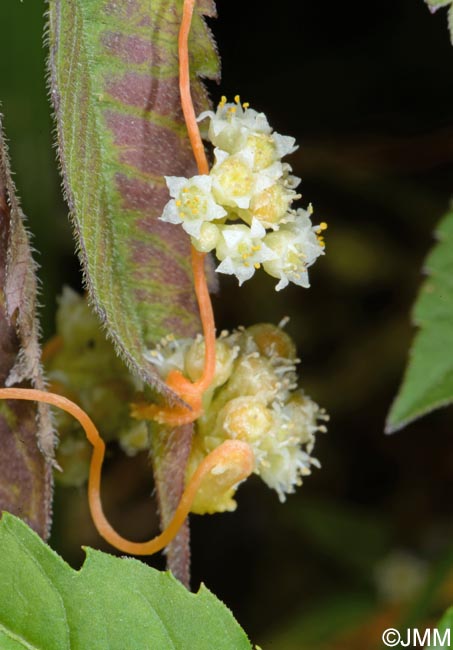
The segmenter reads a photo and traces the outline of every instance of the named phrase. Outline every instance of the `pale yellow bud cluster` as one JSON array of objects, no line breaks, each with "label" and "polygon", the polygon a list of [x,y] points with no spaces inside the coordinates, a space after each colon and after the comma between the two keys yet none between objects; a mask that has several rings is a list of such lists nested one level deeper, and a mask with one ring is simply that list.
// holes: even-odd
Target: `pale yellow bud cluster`
[{"label": "pale yellow bud cluster", "polygon": [[[141,382],[134,378],[115,352],[113,345],[100,329],[98,320],[90,308],[86,299],[66,286],[58,302],[56,335],[44,348],[44,360],[49,389],[78,403],[95,422],[101,423],[103,437],[108,442],[115,440],[129,456],[149,448],[149,436],[146,422],[130,419],[129,404],[142,388]],[[55,472],[56,481],[68,486],[81,486],[87,481],[92,448],[78,422],[62,409],[55,409],[54,424],[59,436],[59,442],[56,452],[57,463],[63,471]]]},{"label": "pale yellow bud cluster", "polygon": [[[276,490],[281,501],[301,483],[302,477],[310,474],[312,465],[318,466],[317,460],[311,456],[315,441],[316,432],[326,430],[322,422],[327,416],[297,385],[295,347],[290,337],[279,327],[267,323],[229,333],[223,333],[216,342],[216,370],[211,389],[205,393],[203,403],[204,412],[195,425],[195,432],[186,474],[188,482],[202,459],[226,440],[236,440],[247,443],[253,451],[255,467],[254,471],[270,487]],[[201,376],[204,362],[204,343],[201,338],[191,342],[187,340],[168,342],[160,352],[160,358],[154,357],[155,364],[166,371],[178,369],[194,382]],[[232,488],[224,477],[213,475],[198,494],[191,509],[198,514],[235,510],[234,494],[237,486]]]}]

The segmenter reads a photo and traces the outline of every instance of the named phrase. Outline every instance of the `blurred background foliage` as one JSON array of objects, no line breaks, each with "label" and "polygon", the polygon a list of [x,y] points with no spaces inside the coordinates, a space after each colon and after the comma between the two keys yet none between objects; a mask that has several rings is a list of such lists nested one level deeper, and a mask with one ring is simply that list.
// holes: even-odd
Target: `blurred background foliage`
[{"label": "blurred background foliage", "polygon": [[[283,506],[260,482],[251,480],[241,490],[236,514],[192,518],[193,587],[202,581],[230,606],[251,637],[266,650],[370,650],[380,647],[380,635],[387,626],[432,624],[453,600],[453,478],[452,409],[434,413],[391,437],[383,435],[385,417],[400,381],[412,335],[409,312],[421,279],[422,260],[432,244],[433,227],[448,207],[453,187],[453,55],[444,12],[431,16],[422,0],[374,0],[339,3],[281,0],[277,3],[218,0],[219,20],[211,22],[223,61],[222,87],[210,86],[214,100],[240,93],[243,100],[266,112],[277,131],[296,136],[301,148],[291,159],[296,174],[302,177],[303,206],[312,201],[319,220],[328,221],[327,254],[311,271],[312,289],[291,288],[276,294],[273,281],[260,273],[239,291],[235,282],[222,279],[221,291],[214,300],[219,329],[291,317],[288,330],[298,343],[303,387],[332,415],[328,434],[320,436],[316,453],[323,464]],[[57,296],[65,283],[81,291],[81,278],[61,193],[52,141],[52,126],[45,85],[45,51],[42,45],[45,5],[41,0],[3,0],[0,6],[0,94],[16,182],[31,229],[41,276],[42,327],[45,339],[53,334]],[[107,512],[117,527],[130,537],[141,537],[157,527],[149,496],[153,486],[146,455],[131,460],[111,448],[104,489]],[[82,560],[81,544],[105,547],[90,523],[84,488],[57,488],[52,545],[76,567]],[[151,565],[163,567],[163,558],[150,558]]]}]

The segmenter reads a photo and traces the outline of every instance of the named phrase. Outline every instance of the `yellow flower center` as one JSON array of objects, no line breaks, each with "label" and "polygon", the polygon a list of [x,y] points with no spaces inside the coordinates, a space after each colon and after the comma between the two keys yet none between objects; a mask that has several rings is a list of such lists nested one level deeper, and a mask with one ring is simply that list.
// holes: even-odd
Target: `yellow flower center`
[{"label": "yellow flower center", "polygon": [[178,200],[176,200],[176,204],[179,210],[179,215],[182,219],[187,218],[197,218],[200,214],[204,214],[207,209],[207,202],[205,197],[197,187],[185,187],[180,194]]},{"label": "yellow flower center", "polygon": [[224,194],[237,198],[248,195],[251,192],[253,184],[253,174],[247,164],[240,160],[231,157],[226,159],[219,167],[216,172],[218,183]]}]

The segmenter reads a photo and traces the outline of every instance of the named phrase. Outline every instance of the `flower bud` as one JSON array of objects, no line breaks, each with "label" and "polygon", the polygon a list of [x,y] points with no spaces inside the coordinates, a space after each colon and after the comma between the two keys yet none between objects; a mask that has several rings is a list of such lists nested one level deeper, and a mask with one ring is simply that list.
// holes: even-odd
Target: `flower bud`
[{"label": "flower bud", "polygon": [[216,246],[218,242],[220,236],[220,232],[218,226],[212,223],[207,222],[202,224],[199,237],[192,237],[191,241],[194,247],[200,252],[207,253],[213,250]]},{"label": "flower bud", "polygon": [[62,472],[56,471],[54,474],[56,482],[67,487],[80,487],[87,481],[89,472],[90,461],[92,450],[91,446],[85,438],[77,435],[66,435],[62,438],[60,438],[58,447],[56,451],[56,461],[61,468]]},{"label": "flower bud", "polygon": [[273,185],[254,197],[251,203],[250,210],[251,214],[258,219],[265,225],[269,227],[277,224],[283,220],[293,200],[300,198],[294,191],[285,189],[281,183],[276,182]]},{"label": "flower bud", "polygon": [[276,398],[281,385],[280,381],[268,359],[259,356],[251,355],[244,355],[239,358],[236,363],[231,377],[227,385],[222,392],[225,397],[231,399],[242,396],[251,396],[255,397],[260,401],[266,404],[270,403]]},{"label": "flower bud", "polygon": [[213,435],[219,437],[223,434],[225,438],[238,439],[253,445],[258,440],[267,435],[272,425],[272,416],[269,410],[262,401],[254,397],[238,397],[228,402],[219,413]]},{"label": "flower bud", "polygon": [[[226,382],[230,377],[233,367],[234,361],[237,355],[237,350],[228,346],[226,342],[222,340],[216,340],[216,368],[214,378],[210,388],[216,388]],[[205,345],[204,340],[195,340],[186,352],[184,363],[185,363],[185,371],[187,375],[192,381],[196,381],[202,376],[205,362]]]},{"label": "flower bud", "polygon": [[294,360],[296,357],[296,349],[294,343],[291,338],[282,328],[269,323],[260,323],[246,329],[245,334],[251,336],[256,344],[260,354],[268,358],[280,357],[281,358]]},{"label": "flower bud", "polygon": [[143,419],[142,421],[134,421],[125,429],[120,432],[118,436],[120,445],[124,452],[129,456],[134,456],[139,452],[150,448],[150,442],[148,428],[146,423]]}]

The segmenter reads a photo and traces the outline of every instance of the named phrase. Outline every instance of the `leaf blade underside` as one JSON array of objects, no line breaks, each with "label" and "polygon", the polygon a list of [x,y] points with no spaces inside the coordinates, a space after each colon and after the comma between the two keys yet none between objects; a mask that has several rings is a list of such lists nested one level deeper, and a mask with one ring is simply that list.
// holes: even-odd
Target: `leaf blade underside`
[{"label": "leaf blade underside", "polygon": [[425,261],[425,269],[428,275],[421,288],[414,307],[413,314],[414,323],[419,329],[414,338],[404,378],[398,394],[388,416],[386,431],[392,433],[433,410],[449,404],[453,402],[453,224],[453,212],[449,212],[441,222],[436,233],[438,241]]}]

